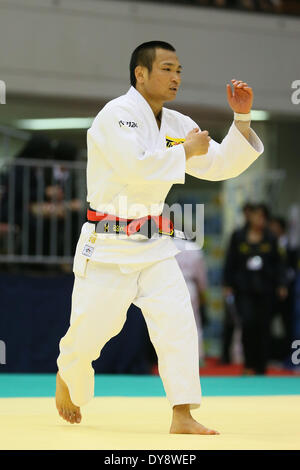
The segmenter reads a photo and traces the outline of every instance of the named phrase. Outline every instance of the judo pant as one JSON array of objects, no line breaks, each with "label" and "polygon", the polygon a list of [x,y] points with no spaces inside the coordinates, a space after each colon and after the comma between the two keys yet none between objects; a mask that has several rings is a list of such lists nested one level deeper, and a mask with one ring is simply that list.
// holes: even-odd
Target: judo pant
[{"label": "judo pant", "polygon": [[198,358],[199,356],[197,330],[188,289],[176,259],[172,257],[151,264],[139,266],[135,272],[126,272],[123,265],[100,263],[88,259],[85,269],[81,269],[80,275],[74,270],[75,278],[72,296],[72,309],[69,329],[60,342],[60,354],[57,361],[58,368],[63,381],[67,384],[72,402],[79,407],[91,400],[94,394],[94,370],[90,363],[98,358],[103,347],[111,338],[120,332],[126,320],[127,311],[131,303],[140,308],[144,316],[150,336],[158,358],[158,370],[163,383],[167,398],[172,407],[181,404],[189,404],[191,409],[198,408],[201,402],[201,393]]}]

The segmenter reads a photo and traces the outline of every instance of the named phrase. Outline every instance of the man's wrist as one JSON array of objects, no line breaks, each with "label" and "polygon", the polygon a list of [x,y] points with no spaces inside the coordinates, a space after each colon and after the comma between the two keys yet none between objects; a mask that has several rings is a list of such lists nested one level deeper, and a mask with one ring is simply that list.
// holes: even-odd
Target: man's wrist
[{"label": "man's wrist", "polygon": [[193,156],[192,150],[192,146],[191,146],[190,142],[186,141],[183,144],[183,146],[185,150],[186,160],[187,160]]},{"label": "man's wrist", "polygon": [[234,120],[237,121],[247,122],[251,121],[251,111],[248,113],[238,113],[234,112]]},{"label": "man's wrist", "polygon": [[242,121],[236,120],[235,119],[234,124],[236,127],[245,138],[249,141],[250,133],[250,127],[251,121]]}]

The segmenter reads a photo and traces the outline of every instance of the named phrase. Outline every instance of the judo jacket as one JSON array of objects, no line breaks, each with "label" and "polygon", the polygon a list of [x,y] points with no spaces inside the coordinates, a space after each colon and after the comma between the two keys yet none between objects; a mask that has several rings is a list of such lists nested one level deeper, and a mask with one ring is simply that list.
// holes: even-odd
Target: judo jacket
[{"label": "judo jacket", "polygon": [[[127,93],[107,103],[96,117],[87,133],[88,156],[87,171],[87,201],[92,209],[124,218],[138,218],[147,215],[158,215],[162,213],[165,199],[173,184],[184,184],[186,173],[200,179],[218,181],[238,176],[250,166],[263,151],[263,144],[251,128],[248,142],[233,123],[221,144],[211,140],[207,154],[193,157],[186,161],[183,143],[188,132],[198,126],[191,118],[176,111],[162,107],[161,127],[159,129],[153,112],[149,104],[133,86]],[[129,238],[125,235],[95,234],[92,249],[87,251],[94,261],[113,263],[135,263],[152,262],[170,257],[180,252],[176,247],[172,239],[163,238],[142,240],[137,233]],[[83,225],[77,251],[82,251],[85,243],[89,243],[90,236],[94,230],[94,225],[88,222]]]}]

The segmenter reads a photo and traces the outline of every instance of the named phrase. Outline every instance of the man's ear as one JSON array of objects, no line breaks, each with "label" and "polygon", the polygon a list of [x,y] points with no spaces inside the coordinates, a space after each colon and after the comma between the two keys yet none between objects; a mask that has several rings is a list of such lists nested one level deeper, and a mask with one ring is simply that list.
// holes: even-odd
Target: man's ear
[{"label": "man's ear", "polygon": [[145,77],[145,67],[138,65],[135,69],[135,75],[137,83],[142,84],[144,83]]}]

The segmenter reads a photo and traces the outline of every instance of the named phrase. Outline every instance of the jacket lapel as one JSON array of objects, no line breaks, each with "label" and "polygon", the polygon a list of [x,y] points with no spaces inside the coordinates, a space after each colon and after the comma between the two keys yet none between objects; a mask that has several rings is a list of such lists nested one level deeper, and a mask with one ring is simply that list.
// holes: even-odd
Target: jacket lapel
[{"label": "jacket lapel", "polygon": [[132,86],[131,86],[126,95],[129,99],[133,101],[138,108],[142,115],[150,133],[151,146],[152,145],[161,147],[162,142],[165,147],[165,138],[164,134],[165,122],[165,117],[164,108],[162,108],[161,123],[160,129],[159,129],[153,112],[149,104],[145,98]]}]

